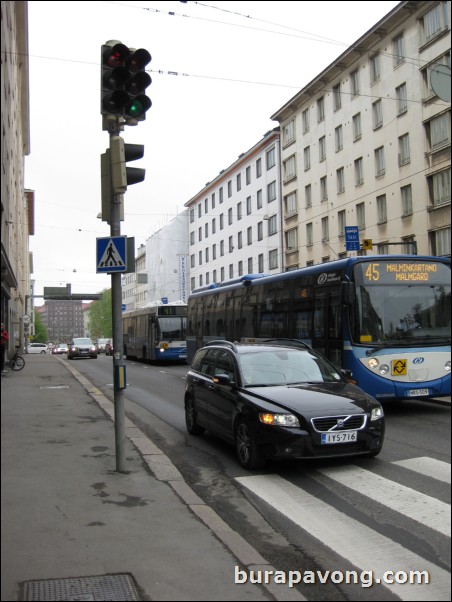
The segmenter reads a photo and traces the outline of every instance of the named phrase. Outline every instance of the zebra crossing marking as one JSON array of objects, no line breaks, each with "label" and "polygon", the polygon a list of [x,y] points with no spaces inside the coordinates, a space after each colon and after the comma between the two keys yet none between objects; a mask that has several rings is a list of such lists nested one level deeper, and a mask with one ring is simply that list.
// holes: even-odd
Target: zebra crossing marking
[{"label": "zebra crossing marking", "polygon": [[451,484],[451,466],[449,463],[440,461],[429,457],[420,457],[418,458],[414,458],[392,462],[391,464],[397,465],[441,481]]}]

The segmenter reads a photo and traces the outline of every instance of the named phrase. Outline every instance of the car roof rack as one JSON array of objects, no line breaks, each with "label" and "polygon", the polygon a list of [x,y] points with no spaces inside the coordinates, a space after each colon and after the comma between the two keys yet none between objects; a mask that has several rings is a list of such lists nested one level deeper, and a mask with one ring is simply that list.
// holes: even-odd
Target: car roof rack
[{"label": "car roof rack", "polygon": [[213,340],[206,342],[204,346],[215,346],[213,345],[221,346],[225,346],[230,348],[234,350],[235,351],[237,350],[236,346],[233,342],[223,339],[219,340]]},{"label": "car roof rack", "polygon": [[265,344],[271,344],[281,346],[295,347],[297,348],[312,349],[312,347],[303,341],[299,339],[283,338],[277,338],[273,339],[269,339],[259,342]]}]

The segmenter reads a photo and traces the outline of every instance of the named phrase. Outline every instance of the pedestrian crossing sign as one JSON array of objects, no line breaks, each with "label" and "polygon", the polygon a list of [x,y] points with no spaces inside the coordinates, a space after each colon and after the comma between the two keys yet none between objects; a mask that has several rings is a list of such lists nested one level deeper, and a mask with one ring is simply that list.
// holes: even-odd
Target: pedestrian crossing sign
[{"label": "pedestrian crossing sign", "polygon": [[127,238],[126,236],[116,236],[118,237],[96,238],[97,250],[96,257],[97,273],[105,273],[126,272],[127,268],[127,263],[126,250],[127,246],[126,242]]}]

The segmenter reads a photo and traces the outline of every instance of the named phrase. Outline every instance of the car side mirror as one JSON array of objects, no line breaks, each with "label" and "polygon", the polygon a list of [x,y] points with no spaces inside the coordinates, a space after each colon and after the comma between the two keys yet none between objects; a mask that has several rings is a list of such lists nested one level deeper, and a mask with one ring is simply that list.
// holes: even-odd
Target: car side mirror
[{"label": "car side mirror", "polygon": [[234,383],[233,382],[230,376],[226,374],[220,374],[213,377],[213,381],[215,384],[224,385],[231,385]]},{"label": "car side mirror", "polygon": [[353,379],[353,374],[351,370],[347,369],[341,369],[341,373],[348,382],[352,384],[357,384],[357,381]]}]

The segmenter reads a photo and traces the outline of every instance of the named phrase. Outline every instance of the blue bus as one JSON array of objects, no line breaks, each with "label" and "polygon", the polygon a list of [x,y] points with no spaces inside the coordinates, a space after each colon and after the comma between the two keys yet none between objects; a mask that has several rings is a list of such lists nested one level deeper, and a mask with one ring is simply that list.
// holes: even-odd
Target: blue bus
[{"label": "blue bus", "polygon": [[450,259],[430,256],[386,255],[352,257],[273,275],[249,275],[194,290],[188,300],[187,347],[189,363],[197,349],[210,340],[225,339],[232,341],[255,342],[271,339],[299,339],[324,354],[339,368],[350,370],[359,386],[380,401],[448,396],[451,392],[450,328],[451,324],[451,294]]},{"label": "blue bus", "polygon": [[186,361],[187,357],[186,343],[187,305],[179,302],[164,304],[157,304],[144,308],[123,313],[123,349],[124,357],[149,361]]}]

